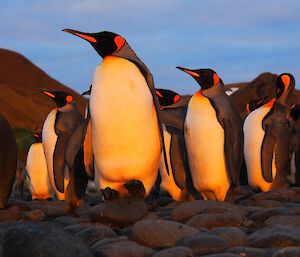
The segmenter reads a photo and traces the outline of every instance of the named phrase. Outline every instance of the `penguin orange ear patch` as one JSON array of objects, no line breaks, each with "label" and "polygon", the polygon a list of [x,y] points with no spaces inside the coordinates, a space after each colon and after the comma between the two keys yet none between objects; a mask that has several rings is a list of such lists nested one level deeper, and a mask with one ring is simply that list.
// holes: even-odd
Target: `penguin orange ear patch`
[{"label": "penguin orange ear patch", "polygon": [[66,102],[69,103],[73,101],[73,97],[70,95],[69,94],[66,98]]},{"label": "penguin orange ear patch", "polygon": [[177,94],[174,98],[174,103],[178,102],[180,100],[180,96],[178,95]]},{"label": "penguin orange ear patch", "polygon": [[214,86],[220,81],[219,77],[216,73],[213,75],[214,85]]},{"label": "penguin orange ear patch", "polygon": [[281,78],[282,82],[284,83],[285,87],[288,87],[290,83],[290,77],[287,75],[282,75]]},{"label": "penguin orange ear patch", "polygon": [[94,38],[90,36],[85,35],[77,33],[73,33],[76,35],[90,42],[98,43],[96,42],[98,41]]},{"label": "penguin orange ear patch", "polygon": [[125,39],[124,38],[120,36],[116,36],[114,40],[115,43],[117,47],[117,51],[116,49],[117,52],[125,43]]},{"label": "penguin orange ear patch", "polygon": [[195,77],[200,77],[200,75],[194,72],[187,70],[182,70],[185,72]]},{"label": "penguin orange ear patch", "polygon": [[42,92],[44,93],[50,97],[53,98],[55,98],[55,95],[49,92],[45,91]]}]

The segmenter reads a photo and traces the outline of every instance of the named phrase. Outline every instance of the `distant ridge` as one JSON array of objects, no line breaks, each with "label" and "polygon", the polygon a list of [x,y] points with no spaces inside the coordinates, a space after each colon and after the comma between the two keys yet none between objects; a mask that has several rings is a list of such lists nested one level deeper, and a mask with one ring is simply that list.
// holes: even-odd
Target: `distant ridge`
[{"label": "distant ridge", "polygon": [[0,111],[8,120],[11,126],[16,126],[25,128],[31,130],[41,130],[46,117],[51,110],[55,108],[55,104],[38,89],[43,88],[51,90],[59,90],[71,93],[74,97],[77,105],[81,112],[84,113],[85,106],[88,100],[70,88],[57,81],[49,76],[42,70],[19,53],[4,49],[0,49]]}]

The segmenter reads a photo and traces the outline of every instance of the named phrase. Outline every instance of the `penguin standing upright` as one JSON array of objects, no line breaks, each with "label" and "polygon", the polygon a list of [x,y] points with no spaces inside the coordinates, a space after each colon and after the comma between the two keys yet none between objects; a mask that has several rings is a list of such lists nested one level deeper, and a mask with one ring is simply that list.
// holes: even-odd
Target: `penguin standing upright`
[{"label": "penguin standing upright", "polygon": [[197,93],[193,95],[189,103],[184,126],[184,132],[190,168],[194,186],[202,194],[205,199],[212,200],[230,200],[231,189],[238,187],[239,183],[239,176],[242,162],[243,136],[242,123],[239,115],[230,97],[226,95],[222,81],[218,76],[216,72],[210,69],[202,69],[194,70],[178,67],[177,68],[191,75],[199,84],[202,88]]},{"label": "penguin standing upright", "polygon": [[[43,90],[44,93],[52,99],[56,103],[57,107],[49,113],[45,121],[42,132],[42,139],[46,160],[49,175],[51,184],[60,200],[66,200],[73,206],[77,206],[83,203],[83,197],[87,182],[87,176],[85,172],[83,160],[83,151],[81,148],[77,149],[78,141],[74,140],[75,137],[70,140],[73,131],[83,122],[83,118],[76,106],[72,95],[62,91],[53,91]],[[74,162],[72,167],[68,167],[65,161],[65,155],[68,148],[74,148],[76,151],[74,158]],[[69,152],[75,152],[70,149]]]},{"label": "penguin standing upright", "polygon": [[289,166],[289,147],[290,137],[289,126],[287,118],[287,109],[286,107],[287,101],[295,86],[295,81],[293,76],[288,73],[284,73],[279,75],[276,81],[276,97],[263,105],[249,114],[245,120],[243,128],[245,137],[244,152],[248,175],[248,180],[251,187],[265,191],[285,189],[286,187],[286,177]]},{"label": "penguin standing upright", "polygon": [[42,141],[42,137],[41,132],[33,133],[36,143],[32,144],[27,154],[26,167],[29,177],[27,181],[28,186],[32,196],[32,199],[38,199],[45,200],[48,198],[53,198],[54,194],[54,191],[50,183],[44,151]]},{"label": "penguin standing upright", "polygon": [[4,116],[0,112],[0,208],[6,207],[5,206],[8,198],[11,192],[13,184],[15,177],[17,165],[17,147],[15,137],[11,128],[8,122]]},{"label": "penguin standing upright", "polygon": [[161,148],[164,144],[162,128],[159,118],[158,107],[152,75],[146,66],[136,55],[124,38],[112,32],[86,33],[69,29],[62,30],[76,35],[88,41],[103,59],[102,63],[96,68],[92,85],[89,105],[90,109],[93,149],[96,169],[98,173],[100,186],[103,191],[104,199],[109,200],[118,196],[134,195],[142,198],[148,195],[155,182],[160,158]]}]

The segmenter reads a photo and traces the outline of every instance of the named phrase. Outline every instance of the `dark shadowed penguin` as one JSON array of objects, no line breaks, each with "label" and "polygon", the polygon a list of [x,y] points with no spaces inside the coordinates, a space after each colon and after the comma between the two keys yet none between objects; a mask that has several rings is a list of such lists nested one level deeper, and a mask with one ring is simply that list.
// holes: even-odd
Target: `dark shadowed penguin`
[{"label": "dark shadowed penguin", "polygon": [[[83,123],[83,118],[76,106],[73,96],[63,91],[54,91],[42,90],[48,96],[56,103],[57,107],[49,113],[44,124],[42,134],[42,139],[46,160],[48,170],[51,184],[60,200],[66,200],[72,206],[78,206],[83,203],[83,198],[87,183],[87,175],[85,171],[83,157],[83,149],[77,147],[80,142],[73,134],[73,132],[79,125]],[[74,154],[72,166],[68,166],[65,160],[65,157],[67,149],[73,154],[73,149],[76,149],[76,153]]]},{"label": "dark shadowed penguin", "polygon": [[32,144],[28,152],[27,156],[26,165],[26,169],[28,173],[27,184],[32,196],[32,199],[38,199],[45,200],[48,198],[53,198],[54,194],[54,191],[50,183],[44,151],[42,141],[42,132],[33,133],[36,143]]},{"label": "dark shadowed penguin", "polygon": [[156,97],[152,75],[146,66],[136,55],[124,38],[112,32],[86,33],[65,28],[65,31],[78,36],[88,41],[103,59],[102,63],[95,70],[92,86],[89,105],[91,121],[93,148],[96,168],[98,172],[100,185],[103,190],[104,198],[108,200],[118,196],[135,195],[139,197],[147,196],[155,182],[160,158],[161,146],[164,150],[163,133],[158,111],[159,109]]},{"label": "dark shadowed penguin", "polygon": [[290,173],[288,177],[288,179],[292,185],[299,186],[300,186],[300,126],[298,122],[300,115],[300,105],[293,105],[288,116],[288,120],[290,125],[290,136],[291,134],[290,143],[290,152],[291,158]]},{"label": "dark shadowed penguin", "polygon": [[197,93],[193,95],[189,103],[184,126],[185,141],[187,149],[190,170],[195,188],[202,194],[205,199],[222,201],[229,200],[233,189],[239,187],[239,176],[243,157],[242,153],[243,145],[243,138],[242,123],[239,115],[230,97],[225,92],[223,82],[218,76],[216,72],[210,69],[200,69],[194,70],[178,67],[177,68],[191,75],[197,81],[201,88]]},{"label": "dark shadowed penguin", "polygon": [[192,195],[188,192],[186,177],[187,179],[186,173],[188,169],[188,164],[184,140],[183,125],[187,107],[185,103],[181,99],[180,95],[170,90],[164,89],[156,89],[156,93],[159,101],[160,107],[161,120],[163,124],[164,137],[166,150],[167,159],[170,171],[170,175],[168,175],[165,165],[165,161],[162,153],[159,168],[161,178],[160,189],[160,194],[169,193],[175,201],[184,201],[193,199]]},{"label": "dark shadowed penguin", "polygon": [[5,206],[8,198],[11,192],[13,184],[15,177],[17,165],[17,149],[15,137],[11,128],[8,122],[4,116],[0,112],[0,208],[6,207]]},{"label": "dark shadowed penguin", "polygon": [[244,133],[245,137],[244,150],[244,154],[247,167],[249,185],[255,189],[259,189],[263,191],[277,190],[286,188],[286,177],[289,166],[289,143],[290,139],[289,126],[287,116],[287,112],[286,103],[295,86],[295,81],[293,75],[284,72],[283,74],[279,75],[276,81],[276,97],[259,108],[250,113],[245,120],[244,125]]}]

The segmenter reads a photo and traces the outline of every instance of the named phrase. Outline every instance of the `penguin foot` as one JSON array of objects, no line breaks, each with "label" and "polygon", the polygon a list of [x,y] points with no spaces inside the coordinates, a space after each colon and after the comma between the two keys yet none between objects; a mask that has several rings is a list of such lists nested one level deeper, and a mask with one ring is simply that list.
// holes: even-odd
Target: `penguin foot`
[{"label": "penguin foot", "polygon": [[138,198],[144,199],[145,195],[145,188],[143,184],[140,180],[130,180],[124,184],[124,186],[129,193],[131,195]]},{"label": "penguin foot", "polygon": [[119,192],[115,190],[110,188],[111,187],[106,187],[105,189],[101,189],[100,191],[103,196],[104,200],[107,201],[111,201],[115,199],[119,198]]}]

